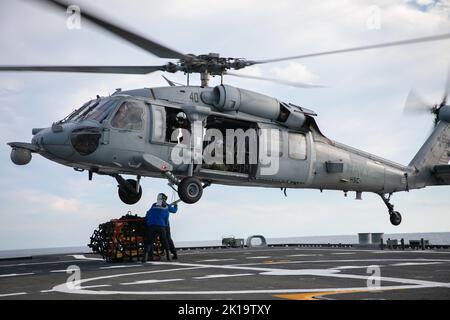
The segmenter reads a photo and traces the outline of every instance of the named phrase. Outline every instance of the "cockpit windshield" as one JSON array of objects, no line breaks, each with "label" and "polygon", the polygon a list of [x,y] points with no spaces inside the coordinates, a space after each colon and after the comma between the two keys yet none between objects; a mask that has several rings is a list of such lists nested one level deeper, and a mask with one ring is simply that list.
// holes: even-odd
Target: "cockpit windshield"
[{"label": "cockpit windshield", "polygon": [[107,98],[99,99],[89,101],[81,107],[70,114],[64,119],[60,122],[66,122],[70,121],[77,122],[84,120],[94,120],[100,123],[106,119],[110,115],[117,103],[121,99],[117,98],[111,98]]}]

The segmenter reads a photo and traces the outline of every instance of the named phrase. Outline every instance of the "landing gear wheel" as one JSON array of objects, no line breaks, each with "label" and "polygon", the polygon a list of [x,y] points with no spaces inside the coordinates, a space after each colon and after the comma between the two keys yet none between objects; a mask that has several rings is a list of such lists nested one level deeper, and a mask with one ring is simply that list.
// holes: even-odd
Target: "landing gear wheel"
[{"label": "landing gear wheel", "polygon": [[[119,186],[118,191],[119,198],[126,204],[131,205],[137,203],[140,199],[142,195],[142,189],[140,186],[139,191],[140,192],[131,191],[124,187]],[[133,190],[136,190],[137,182],[136,180],[130,179],[125,180],[131,185]]]},{"label": "landing gear wheel", "polygon": [[392,211],[394,212],[390,213],[390,221],[392,224],[392,225],[396,226],[400,225],[400,224],[402,220],[401,214],[397,211]]},{"label": "landing gear wheel", "polygon": [[196,178],[192,177],[187,177],[183,179],[182,179],[178,186],[178,194],[180,198],[183,202],[191,204],[196,202],[201,198],[203,191],[203,187],[201,181]]}]

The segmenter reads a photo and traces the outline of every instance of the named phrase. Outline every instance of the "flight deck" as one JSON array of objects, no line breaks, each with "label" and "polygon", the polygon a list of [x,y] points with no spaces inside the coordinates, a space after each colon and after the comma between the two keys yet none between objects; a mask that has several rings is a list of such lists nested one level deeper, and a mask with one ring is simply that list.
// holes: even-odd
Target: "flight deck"
[{"label": "flight deck", "polygon": [[347,249],[327,249],[291,247],[244,248],[179,250],[179,260],[165,261],[109,263],[96,254],[65,254],[28,257],[0,261],[0,299],[175,299],[192,300],[201,299],[259,299],[263,300],[276,299],[310,300],[315,299],[444,299],[450,299],[450,251],[427,251],[407,250],[403,251]]}]

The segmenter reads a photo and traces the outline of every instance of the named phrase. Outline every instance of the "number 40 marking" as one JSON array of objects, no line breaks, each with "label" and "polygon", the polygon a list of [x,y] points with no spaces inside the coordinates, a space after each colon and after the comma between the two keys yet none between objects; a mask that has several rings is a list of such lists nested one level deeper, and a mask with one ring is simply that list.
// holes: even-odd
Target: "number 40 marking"
[{"label": "number 40 marking", "polygon": [[197,103],[198,101],[199,103],[199,96],[197,92],[192,92],[190,95],[190,100]]}]

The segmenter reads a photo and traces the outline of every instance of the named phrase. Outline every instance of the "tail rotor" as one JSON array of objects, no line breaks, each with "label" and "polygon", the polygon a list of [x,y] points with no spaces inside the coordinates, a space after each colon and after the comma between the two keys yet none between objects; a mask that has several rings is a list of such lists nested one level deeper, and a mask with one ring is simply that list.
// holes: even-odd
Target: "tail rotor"
[{"label": "tail rotor", "polygon": [[450,93],[450,67],[447,74],[446,86],[445,84],[443,97],[440,103],[436,104],[429,103],[419,95],[415,89],[411,89],[407,97],[404,108],[404,114],[408,115],[433,114],[434,116],[434,127],[436,127],[440,120],[440,113],[443,108],[448,109],[450,108],[447,105],[447,100]]}]

